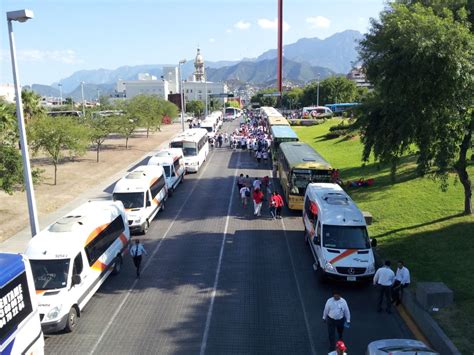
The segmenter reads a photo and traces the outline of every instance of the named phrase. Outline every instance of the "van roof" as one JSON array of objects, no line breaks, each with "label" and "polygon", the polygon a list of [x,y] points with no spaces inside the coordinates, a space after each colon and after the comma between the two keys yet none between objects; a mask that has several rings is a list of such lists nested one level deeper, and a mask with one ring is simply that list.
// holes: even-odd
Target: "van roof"
[{"label": "van roof", "polygon": [[183,141],[190,142],[195,142],[197,143],[203,136],[207,135],[208,131],[206,129],[202,128],[192,128],[184,131],[185,132],[180,133],[173,138],[170,142],[170,143],[175,142],[179,142]]},{"label": "van roof", "polygon": [[307,196],[313,201],[317,201],[322,223],[330,225],[362,226],[367,224],[362,213],[354,202],[350,197],[338,184],[326,183],[310,183],[307,187],[306,192]]},{"label": "van roof", "polygon": [[164,171],[162,167],[157,165],[142,165],[137,167],[130,172],[122,178],[117,182],[114,188],[114,193],[125,192],[142,192],[146,191],[153,183],[163,175],[164,175]]},{"label": "van roof", "polygon": [[48,226],[31,239],[26,250],[26,255],[32,259],[49,259],[72,258],[86,245],[88,240],[91,236],[107,226],[110,222],[118,216],[124,213],[123,203],[119,201],[90,201],[78,207]]},{"label": "van roof", "polygon": [[148,164],[149,165],[160,165],[165,164],[169,165],[173,164],[175,160],[184,157],[183,152],[181,148],[166,148],[168,149],[163,149],[159,151],[149,159]]}]

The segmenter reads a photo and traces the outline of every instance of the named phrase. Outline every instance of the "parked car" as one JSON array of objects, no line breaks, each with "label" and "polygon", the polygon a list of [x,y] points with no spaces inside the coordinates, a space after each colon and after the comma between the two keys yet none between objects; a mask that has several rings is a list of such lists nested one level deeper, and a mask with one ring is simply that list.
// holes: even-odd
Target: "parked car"
[{"label": "parked car", "polygon": [[411,339],[387,339],[371,342],[368,346],[366,355],[379,355],[390,354],[395,355],[399,354],[408,355],[439,355],[439,353],[433,350],[420,341]]}]

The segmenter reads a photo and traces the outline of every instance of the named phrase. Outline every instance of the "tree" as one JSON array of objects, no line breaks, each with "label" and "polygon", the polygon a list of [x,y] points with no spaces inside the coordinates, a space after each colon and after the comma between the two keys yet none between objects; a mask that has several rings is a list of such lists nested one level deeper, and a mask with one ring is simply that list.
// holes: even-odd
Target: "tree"
[{"label": "tree", "polygon": [[111,117],[113,128],[113,130],[125,137],[126,143],[125,148],[128,149],[128,141],[131,136],[139,126],[139,118],[135,116],[133,112],[129,108],[129,102],[125,101],[116,103],[116,108],[122,113]]},{"label": "tree", "polygon": [[28,132],[30,144],[34,154],[38,154],[38,152],[42,151],[48,154],[54,166],[54,185],[57,185],[57,167],[64,155],[65,151],[68,151],[69,156],[79,156],[85,153],[90,141],[90,131],[87,126],[76,121],[72,118],[67,116],[61,116],[53,117],[46,116],[33,119],[28,126]]},{"label": "tree", "polygon": [[89,117],[87,122],[90,129],[91,140],[94,145],[95,143],[96,149],[96,161],[99,163],[101,146],[110,133],[112,133],[113,127],[112,121],[110,117],[101,115],[92,115]]},{"label": "tree", "polygon": [[147,132],[147,139],[149,136],[149,132],[154,131],[160,128],[163,117],[163,111],[162,113],[163,103],[156,96],[146,95],[137,95],[131,99],[128,103],[127,108],[128,114],[138,119],[140,125],[146,128]]},{"label": "tree", "polygon": [[45,114],[45,108],[41,106],[40,101],[41,101],[41,97],[33,91],[24,89],[26,90],[22,90],[21,94],[23,106],[23,110],[25,122],[29,121],[33,118]]},{"label": "tree", "polygon": [[448,173],[455,171],[464,189],[464,212],[472,215],[472,186],[467,170],[467,153],[470,147],[474,125],[474,37],[465,21],[457,21],[446,7],[438,16],[432,8],[419,5],[392,4],[381,14],[379,22],[373,21],[370,31],[361,42],[360,53],[367,75],[375,90],[365,101],[362,107],[362,116],[359,120],[364,148],[363,159],[367,161],[371,152],[379,161],[390,161],[394,172],[398,158],[414,145],[418,150],[417,167],[420,175],[430,174],[441,179],[441,189],[447,189]]},{"label": "tree", "polygon": [[228,101],[225,103],[225,107],[241,108],[240,107],[240,105],[238,101],[231,100],[233,101]]},{"label": "tree", "polygon": [[214,98],[212,98],[211,100],[210,98],[209,106],[211,111],[218,110],[220,110],[222,107],[223,106],[221,102],[218,100]]},{"label": "tree", "polygon": [[[354,102],[357,96],[357,88],[354,82],[344,77],[338,76],[332,76],[321,81],[319,87],[319,101],[320,105],[335,103]],[[317,83],[312,83],[304,88],[301,100],[303,106],[311,106],[317,104]]]},{"label": "tree", "polygon": [[275,93],[277,92],[276,88],[272,88],[270,89],[266,89],[258,91],[251,99],[251,103],[257,103],[261,106],[266,106],[275,107],[277,104],[277,97],[275,96],[266,96],[264,95],[269,94]]},{"label": "tree", "polygon": [[193,100],[186,103],[186,111],[187,113],[191,113],[196,116],[199,117],[204,111],[204,103],[201,101],[197,100]]},{"label": "tree", "polygon": [[290,109],[294,109],[300,107],[301,107],[301,101],[303,94],[303,88],[299,88],[295,87],[297,88],[293,88],[289,91],[283,93],[282,98],[282,105],[287,108]]},{"label": "tree", "polygon": [[168,122],[171,123],[172,119],[178,116],[179,112],[179,110],[177,106],[173,103],[166,100],[161,100],[162,102],[162,107],[163,119],[165,119],[165,118],[170,121]]}]

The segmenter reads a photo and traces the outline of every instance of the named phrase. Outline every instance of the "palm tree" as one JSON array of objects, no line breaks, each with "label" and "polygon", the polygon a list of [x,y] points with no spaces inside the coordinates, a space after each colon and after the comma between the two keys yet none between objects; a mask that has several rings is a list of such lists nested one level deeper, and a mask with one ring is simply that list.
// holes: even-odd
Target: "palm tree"
[{"label": "palm tree", "polygon": [[29,121],[33,118],[45,113],[45,109],[40,104],[41,97],[33,91],[29,90],[23,90],[21,94],[23,106],[23,110],[25,122]]}]

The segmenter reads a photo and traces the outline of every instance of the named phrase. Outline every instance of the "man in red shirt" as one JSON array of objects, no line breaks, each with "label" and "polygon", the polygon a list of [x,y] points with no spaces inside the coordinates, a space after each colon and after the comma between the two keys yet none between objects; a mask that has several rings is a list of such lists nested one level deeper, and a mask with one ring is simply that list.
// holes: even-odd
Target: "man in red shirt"
[{"label": "man in red shirt", "polygon": [[257,216],[261,216],[261,211],[263,200],[264,195],[263,194],[259,188],[255,188],[253,192],[254,211],[254,215]]},{"label": "man in red shirt", "polygon": [[277,192],[276,191],[274,196],[276,201],[276,217],[280,219],[282,218],[281,215],[282,208],[284,205],[284,201],[282,196]]}]

